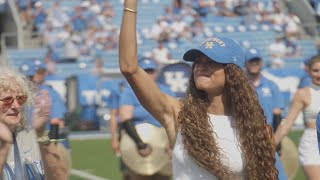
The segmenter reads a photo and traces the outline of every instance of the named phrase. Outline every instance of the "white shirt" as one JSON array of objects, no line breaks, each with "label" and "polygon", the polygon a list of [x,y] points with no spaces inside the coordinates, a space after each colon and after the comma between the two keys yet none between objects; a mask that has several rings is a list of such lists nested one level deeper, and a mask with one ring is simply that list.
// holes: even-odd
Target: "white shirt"
[{"label": "white shirt", "polygon": [[[216,141],[222,152],[219,152],[226,158],[222,158],[222,163],[228,167],[231,171],[237,174],[241,174],[243,171],[243,165],[242,156],[238,140],[237,135],[236,129],[232,127],[233,120],[227,116],[221,116],[209,114],[209,119],[213,127],[214,136]],[[182,142],[182,137],[179,129],[176,142],[173,151],[172,155],[173,171],[173,179],[176,180],[218,180],[218,178],[203,168],[198,165],[188,153],[184,146]]]}]

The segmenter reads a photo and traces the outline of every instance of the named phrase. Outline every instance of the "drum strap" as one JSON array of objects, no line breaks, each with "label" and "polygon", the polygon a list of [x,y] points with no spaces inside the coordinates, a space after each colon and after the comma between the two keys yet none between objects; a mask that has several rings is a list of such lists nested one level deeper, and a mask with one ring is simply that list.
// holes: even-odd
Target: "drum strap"
[{"label": "drum strap", "polygon": [[144,143],[139,136],[137,132],[135,127],[132,122],[134,120],[132,119],[128,120],[127,120],[122,123],[122,127],[126,132],[133,140],[136,144],[138,149],[145,149],[147,146],[148,145]]}]

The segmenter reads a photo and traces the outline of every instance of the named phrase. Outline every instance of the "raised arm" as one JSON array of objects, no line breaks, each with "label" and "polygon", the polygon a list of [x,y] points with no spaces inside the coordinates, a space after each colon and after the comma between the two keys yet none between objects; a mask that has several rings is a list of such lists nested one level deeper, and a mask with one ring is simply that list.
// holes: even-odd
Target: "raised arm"
[{"label": "raised arm", "polygon": [[[39,144],[40,150],[41,155],[44,167],[45,179],[52,180],[59,179],[64,180],[68,180],[69,170],[69,165],[67,153],[63,148],[61,144],[50,143],[48,144]],[[48,92],[44,91],[41,91],[41,96],[37,96],[35,99],[35,106],[33,114],[33,125],[35,130],[38,137],[42,137],[45,133],[45,123],[49,116],[51,103],[50,102]]]},{"label": "raised arm", "polygon": [[175,130],[177,129],[177,117],[179,109],[179,104],[178,100],[172,97],[161,92],[154,81],[150,78],[146,72],[138,66],[137,59],[136,27],[137,5],[137,0],[126,0],[124,3],[124,10],[122,20],[120,35],[119,58],[120,69],[122,73],[125,77],[134,91],[141,104],[166,128],[167,132],[175,134]]},{"label": "raised arm", "polygon": [[302,88],[301,90],[297,91],[293,98],[291,106],[287,116],[284,121],[285,122],[281,123],[275,133],[275,138],[276,144],[279,144],[284,137],[288,134],[296,119],[298,115],[304,107],[304,96],[306,96],[306,95]]}]

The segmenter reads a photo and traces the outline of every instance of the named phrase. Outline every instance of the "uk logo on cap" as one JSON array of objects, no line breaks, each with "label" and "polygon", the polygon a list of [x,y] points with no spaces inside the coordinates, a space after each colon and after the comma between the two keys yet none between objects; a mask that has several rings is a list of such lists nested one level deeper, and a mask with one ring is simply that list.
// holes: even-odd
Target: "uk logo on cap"
[{"label": "uk logo on cap", "polygon": [[204,55],[216,62],[224,64],[234,64],[240,67],[241,68],[243,68],[244,64],[244,60],[245,58],[242,46],[241,46],[236,42],[233,40],[229,38],[221,37],[213,37],[207,39],[202,43],[201,43],[200,47],[188,50],[184,55],[183,58],[186,61],[195,61],[198,56],[200,55]]}]

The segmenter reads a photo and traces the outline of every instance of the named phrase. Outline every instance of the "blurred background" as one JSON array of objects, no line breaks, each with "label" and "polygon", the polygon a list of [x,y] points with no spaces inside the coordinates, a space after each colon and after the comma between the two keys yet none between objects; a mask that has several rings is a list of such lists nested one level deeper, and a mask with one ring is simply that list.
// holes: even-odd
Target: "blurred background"
[{"label": "blurred background", "polygon": [[[68,111],[65,116],[65,122],[71,131],[70,135],[73,166],[71,179],[121,179],[117,157],[113,155],[110,144],[109,109],[111,91],[119,91],[124,80],[119,70],[118,55],[119,33],[123,8],[122,0],[0,0],[0,52],[1,65],[9,65],[19,70],[31,61],[42,61],[45,65],[47,70],[46,83],[56,90],[66,104]],[[139,57],[150,58],[154,59],[159,65],[159,80],[166,84],[178,95],[182,95],[186,87],[186,81],[189,64],[181,63],[183,53],[190,48],[201,43],[206,38],[214,35],[232,38],[242,45],[244,49],[255,48],[259,50],[264,60],[264,74],[278,85],[286,100],[287,109],[294,92],[298,89],[300,81],[305,76],[304,61],[310,57],[318,54],[320,44],[319,33],[319,20],[320,12],[318,0],[207,0],[141,0],[138,9],[137,35],[139,50]],[[289,137],[297,144],[299,140],[303,126],[301,115],[296,122],[295,127]],[[305,179],[303,172],[300,168],[296,175],[295,179]],[[165,71],[176,72],[170,76],[166,75]],[[287,113],[285,109],[283,116]]]}]

